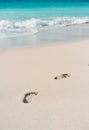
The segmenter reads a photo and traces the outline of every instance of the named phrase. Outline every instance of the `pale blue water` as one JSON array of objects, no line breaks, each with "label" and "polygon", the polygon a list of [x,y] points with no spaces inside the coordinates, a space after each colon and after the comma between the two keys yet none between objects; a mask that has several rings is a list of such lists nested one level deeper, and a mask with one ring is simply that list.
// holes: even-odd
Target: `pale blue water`
[{"label": "pale blue water", "polygon": [[[57,27],[59,31],[62,28],[65,28],[64,30],[64,32],[66,32],[66,28],[64,27],[72,26],[81,24],[82,27],[85,23],[88,27],[89,25],[89,1],[77,1],[75,2],[74,0],[70,1],[52,0],[40,0],[30,1],[32,0],[18,1],[15,0],[11,1],[10,0],[4,1],[6,0],[2,1],[0,0],[0,39],[11,38],[21,36],[29,35],[31,39],[34,35],[38,37],[39,35],[37,34],[45,30],[54,29],[54,33],[56,28],[57,30]],[[84,36],[86,32],[86,30],[87,28],[83,30],[80,29],[82,28],[78,28],[82,31],[84,31]],[[75,32],[75,36],[76,34],[78,32]],[[57,38],[59,41],[61,40]],[[41,39],[41,35],[40,38],[38,39]],[[53,40],[52,38],[51,42]],[[80,34],[80,31],[79,32]]]},{"label": "pale blue water", "polygon": [[44,2],[40,1],[42,2],[4,2],[0,3],[0,19],[22,20],[33,18],[43,18],[41,19],[56,17],[64,17],[68,16],[73,17],[80,17],[89,16],[89,2],[54,2],[56,1],[50,2]]}]

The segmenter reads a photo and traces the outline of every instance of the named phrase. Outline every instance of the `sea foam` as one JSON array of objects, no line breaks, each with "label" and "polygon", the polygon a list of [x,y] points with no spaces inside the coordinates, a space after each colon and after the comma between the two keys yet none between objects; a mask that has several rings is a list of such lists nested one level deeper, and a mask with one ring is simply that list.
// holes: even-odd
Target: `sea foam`
[{"label": "sea foam", "polygon": [[11,20],[0,20],[0,38],[5,37],[12,36],[21,35],[25,33],[30,33],[28,34],[32,35],[36,33],[41,29],[46,29],[47,26],[47,28],[52,27],[61,27],[74,25],[81,24],[89,24],[89,17],[59,17],[57,18],[41,19],[32,18],[32,19],[25,20],[21,21],[22,20],[17,21]]}]

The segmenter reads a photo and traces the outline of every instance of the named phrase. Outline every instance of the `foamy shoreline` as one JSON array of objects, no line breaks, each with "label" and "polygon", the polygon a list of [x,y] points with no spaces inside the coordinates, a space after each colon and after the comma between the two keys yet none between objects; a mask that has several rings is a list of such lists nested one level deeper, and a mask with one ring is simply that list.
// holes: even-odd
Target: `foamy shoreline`
[{"label": "foamy shoreline", "polygon": [[6,34],[6,39],[3,34],[3,39],[1,34],[0,36],[0,51],[16,48],[27,47],[36,47],[48,45],[50,46],[51,45],[60,44],[73,43],[88,39],[89,39],[89,28],[88,24],[81,24],[79,25],[74,25],[63,27],[55,27],[51,28],[50,26],[50,28],[46,27],[42,29],[39,30],[38,33],[32,35],[31,36],[29,32],[24,34],[24,33],[19,35],[18,33],[14,36],[12,36],[7,33]]},{"label": "foamy shoreline", "polygon": [[[89,71],[89,57],[88,59],[89,53],[89,40],[86,40],[79,43],[73,43],[57,45],[38,47],[15,49],[0,52],[0,116],[0,129],[3,130],[60,130],[88,130],[89,128]],[[32,102],[27,104],[23,103],[23,99],[25,94],[32,91],[37,91],[38,95],[32,98]],[[55,81],[54,77],[59,74],[63,74],[64,73],[69,73],[72,75],[68,78],[60,79]]]}]

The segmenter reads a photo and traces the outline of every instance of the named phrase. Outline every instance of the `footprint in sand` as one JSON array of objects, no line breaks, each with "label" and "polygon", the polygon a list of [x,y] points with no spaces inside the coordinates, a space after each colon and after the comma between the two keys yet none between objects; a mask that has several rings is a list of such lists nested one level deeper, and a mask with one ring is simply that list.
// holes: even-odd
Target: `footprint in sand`
[{"label": "footprint in sand", "polygon": [[24,96],[23,103],[30,103],[33,97],[34,96],[38,95],[38,92],[34,91],[36,92],[30,92],[25,94]]},{"label": "footprint in sand", "polygon": [[71,74],[67,73],[59,75],[58,75],[55,77],[54,78],[55,80],[63,78],[67,78],[71,76]]}]

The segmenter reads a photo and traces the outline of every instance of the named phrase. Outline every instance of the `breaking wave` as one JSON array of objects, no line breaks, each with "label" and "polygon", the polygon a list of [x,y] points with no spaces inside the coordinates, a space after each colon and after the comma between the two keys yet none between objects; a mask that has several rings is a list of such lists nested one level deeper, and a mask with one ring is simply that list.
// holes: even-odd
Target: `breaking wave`
[{"label": "breaking wave", "polygon": [[18,20],[19,21],[9,20],[0,20],[0,37],[16,36],[17,34],[17,36],[20,35],[27,33],[30,33],[28,34],[32,35],[36,33],[41,29],[46,29],[47,26],[47,28],[52,27],[58,27],[56,26],[61,27],[74,25],[81,24],[89,24],[89,17],[60,17],[58,18],[41,19],[36,19],[34,18],[22,21]]}]

